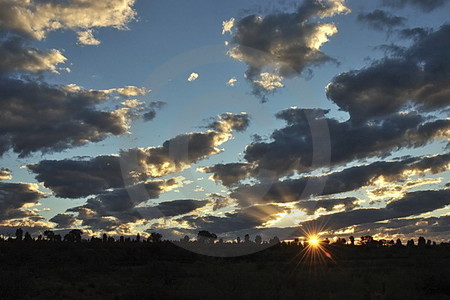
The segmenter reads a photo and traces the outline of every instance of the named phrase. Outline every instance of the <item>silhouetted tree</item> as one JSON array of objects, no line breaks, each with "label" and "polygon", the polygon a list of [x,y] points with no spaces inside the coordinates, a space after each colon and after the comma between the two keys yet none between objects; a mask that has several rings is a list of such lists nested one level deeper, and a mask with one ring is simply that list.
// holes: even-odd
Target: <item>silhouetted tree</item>
[{"label": "silhouetted tree", "polygon": [[77,242],[77,243],[81,242],[81,240],[82,230],[78,229],[74,229],[70,231],[69,232],[69,233],[64,236],[64,241],[69,242]]},{"label": "silhouetted tree", "polygon": [[154,232],[153,231],[150,235],[150,239],[152,243],[157,243],[161,242],[162,238],[162,234]]},{"label": "silhouetted tree", "polygon": [[26,242],[30,242],[34,240],[32,239],[31,235],[27,232],[26,232],[24,237],[24,241]]},{"label": "silhouetted tree", "polygon": [[260,244],[262,243],[262,237],[259,235],[258,234],[255,238],[255,243]]},{"label": "silhouetted tree", "polygon": [[18,228],[15,233],[16,239],[18,241],[22,241],[23,237],[23,230],[20,228]]},{"label": "silhouetted tree", "polygon": [[50,241],[54,241],[55,235],[53,231],[49,230],[45,230],[43,233],[43,234],[49,242]]},{"label": "silhouetted tree", "polygon": [[213,242],[217,239],[217,235],[208,231],[202,230],[203,231],[199,231],[197,237],[197,241],[200,243],[215,243]]},{"label": "silhouetted tree", "polygon": [[136,238],[136,242],[140,242],[141,240],[140,234],[138,233],[137,232]]},{"label": "silhouetted tree", "polygon": [[188,243],[190,239],[188,235],[185,235],[182,241],[185,243]]},{"label": "silhouetted tree", "polygon": [[119,241],[122,243],[124,243],[124,236],[120,236]]},{"label": "silhouetted tree", "polygon": [[412,239],[410,240],[408,240],[407,245],[407,247],[414,247],[415,245],[414,240]]},{"label": "silhouetted tree", "polygon": [[57,242],[61,242],[62,240],[62,236],[60,234],[56,234],[54,237],[54,241]]},{"label": "silhouetted tree", "polygon": [[426,246],[429,247],[433,246],[432,245],[432,241],[431,240],[427,240]]},{"label": "silhouetted tree", "polygon": [[239,244],[241,241],[240,237],[237,237],[237,243]]},{"label": "silhouetted tree", "polygon": [[102,242],[105,243],[108,241],[108,237],[106,233],[105,232],[102,236]]},{"label": "silhouetted tree", "polygon": [[278,237],[276,236],[275,236],[271,239],[270,240],[271,245],[272,244],[276,244],[280,243],[280,241]]},{"label": "silhouetted tree", "polygon": [[244,237],[244,239],[245,243],[249,243],[250,242],[250,238],[249,234],[246,234]]},{"label": "silhouetted tree", "polygon": [[351,246],[352,245],[354,245],[355,238],[353,237],[355,236],[350,236],[349,238]]},{"label": "silhouetted tree", "polygon": [[426,241],[424,237],[422,236],[420,236],[418,240],[418,246],[420,247],[424,247],[426,245]]},{"label": "silhouetted tree", "polygon": [[398,238],[396,241],[395,245],[398,246],[402,246],[402,243],[400,239]]}]

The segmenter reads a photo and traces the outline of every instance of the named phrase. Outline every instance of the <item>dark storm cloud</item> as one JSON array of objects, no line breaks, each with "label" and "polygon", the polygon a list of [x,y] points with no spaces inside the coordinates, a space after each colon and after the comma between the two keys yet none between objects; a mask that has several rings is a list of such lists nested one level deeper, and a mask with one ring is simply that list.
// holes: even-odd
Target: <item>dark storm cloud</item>
[{"label": "dark storm cloud", "polygon": [[307,176],[296,179],[289,179],[272,183],[264,183],[252,185],[241,185],[232,191],[230,197],[237,199],[238,203],[243,207],[257,203],[264,203],[277,202],[282,203],[293,202],[308,199],[313,196],[322,195],[329,195],[352,191],[370,185],[378,176],[383,176],[384,180],[393,182],[406,180],[408,178],[403,173],[407,171],[413,171],[419,173],[430,172],[434,174],[448,170],[450,162],[450,154],[444,154],[431,157],[414,158],[410,158],[398,161],[381,161],[366,165],[348,168],[343,170],[320,176]]},{"label": "dark storm cloud", "polygon": [[228,140],[234,130],[241,131],[245,129],[249,123],[248,115],[244,114],[224,114],[219,117],[219,121],[215,121],[207,127],[212,129],[202,132],[197,132],[182,134],[164,142],[162,146],[145,148],[138,148],[123,150],[118,156],[106,155],[88,159],[68,160],[45,160],[35,164],[28,165],[29,169],[36,174],[36,179],[54,192],[58,197],[77,198],[102,193],[105,189],[123,187],[124,183],[129,184],[182,171],[193,163],[218,153],[222,150],[216,148]]},{"label": "dark storm cloud", "polygon": [[382,0],[382,3],[384,6],[396,8],[402,8],[408,5],[418,8],[425,12],[429,12],[435,9],[443,6],[449,3],[449,0]]},{"label": "dark storm cloud", "polygon": [[300,209],[305,211],[309,215],[314,215],[316,211],[320,209],[324,209],[329,212],[333,210],[337,206],[344,206],[345,211],[349,211],[354,209],[354,208],[359,206],[359,199],[352,197],[346,197],[348,198],[328,199],[324,199],[309,201],[303,201],[296,204],[296,207]]},{"label": "dark storm cloud", "polygon": [[422,31],[416,38],[413,44],[409,47],[395,52],[393,56],[385,58],[375,62],[369,67],[359,70],[353,70],[336,76],[327,87],[327,96],[343,110],[349,112],[354,122],[382,117],[406,108],[411,104],[421,110],[430,111],[444,109],[450,105],[450,51],[450,25],[444,25],[437,31],[426,33]]},{"label": "dark storm cloud", "polygon": [[[450,127],[450,120],[428,120],[424,117],[414,112],[393,114],[379,121],[363,123],[354,123],[350,120],[343,122],[321,116],[318,112],[313,110],[313,113],[302,109],[291,108],[280,113],[276,116],[287,121],[288,126],[275,131],[271,135],[271,142],[253,142],[246,147],[244,159],[251,164],[257,165],[256,172],[268,174],[274,177],[279,177],[297,172],[305,172],[322,167],[326,167],[343,164],[356,160],[379,156],[386,156],[392,151],[404,148],[417,148],[437,139],[445,138]],[[331,152],[325,152],[327,145]],[[322,142],[326,146],[320,147]]]},{"label": "dark storm cloud", "polygon": [[24,183],[8,183],[0,182],[0,221],[6,220],[27,217],[36,215],[30,211],[21,210],[24,206],[37,203],[39,199],[44,198],[44,194],[38,190],[36,186],[32,184]]},{"label": "dark storm cloud", "polygon": [[56,216],[52,217],[49,221],[57,224],[56,227],[57,228],[70,228],[75,225],[77,220],[76,219],[73,215],[65,214],[57,214]]},{"label": "dark storm cloud", "polygon": [[379,31],[387,30],[391,30],[396,27],[404,26],[405,22],[405,18],[393,15],[391,13],[378,9],[370,13],[360,13],[358,16],[358,21],[366,23],[370,27],[376,30],[381,30]]},{"label": "dark storm cloud", "polygon": [[277,87],[265,82],[269,77],[263,78],[262,73],[267,68],[276,67],[275,76],[288,77],[301,74],[306,68],[333,60],[320,50],[321,45],[327,41],[329,36],[333,35],[338,31],[333,24],[326,24],[312,21],[313,18],[323,18],[342,13],[346,13],[350,10],[344,6],[343,1],[328,1],[306,0],[295,13],[281,13],[264,16],[252,15],[243,18],[237,22],[235,32],[230,44],[234,46],[228,53],[231,57],[244,62],[249,66],[246,75],[253,85],[253,93],[264,100],[268,92],[272,91]]},{"label": "dark storm cloud", "polygon": [[417,215],[445,207],[450,204],[450,190],[441,190],[433,191],[429,190],[427,191],[422,191],[407,193],[402,199],[390,202],[385,208],[377,209],[359,209],[351,211],[338,213],[322,216],[313,221],[304,222],[303,225],[307,226],[312,223],[327,224],[327,229],[336,230],[350,226],[376,222],[397,218],[400,218]]},{"label": "dark storm cloud", "polygon": [[225,213],[225,217],[219,217],[211,215],[205,216],[186,216],[176,220],[180,222],[184,223],[196,229],[207,230],[218,234],[228,232],[252,228],[263,225],[269,221],[276,220],[281,213],[286,213],[290,212],[290,209],[275,205],[270,204],[268,205],[261,205],[244,208],[232,213]]},{"label": "dark storm cloud", "polygon": [[103,92],[80,90],[76,92],[42,83],[12,79],[3,77],[0,81],[0,104],[2,108],[0,112],[0,155],[11,149],[22,157],[26,156],[34,152],[52,152],[59,151],[69,148],[83,145],[89,142],[98,142],[110,135],[120,135],[127,132],[127,125],[126,110],[106,111],[98,111],[95,106],[106,99]]}]

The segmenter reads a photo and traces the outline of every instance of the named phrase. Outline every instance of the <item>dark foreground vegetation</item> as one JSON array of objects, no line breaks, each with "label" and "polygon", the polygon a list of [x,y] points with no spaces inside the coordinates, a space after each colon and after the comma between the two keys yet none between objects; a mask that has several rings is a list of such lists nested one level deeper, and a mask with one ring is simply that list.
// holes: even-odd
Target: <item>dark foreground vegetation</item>
[{"label": "dark foreground vegetation", "polygon": [[[26,240],[13,239],[0,241],[0,299],[450,299],[450,245],[446,243],[434,244],[421,239],[419,243],[406,245],[390,242],[382,243],[365,236],[352,244],[341,241],[333,243],[324,242],[316,249],[298,242],[265,244],[246,240],[239,243],[216,243],[206,240],[199,242],[180,241],[176,242],[162,241],[157,235],[156,240],[148,239],[100,239],[60,241],[50,240],[46,238]],[[254,254],[231,258],[204,256],[185,249],[186,247],[197,252],[222,253],[239,249],[254,250]],[[317,251],[314,260],[308,250]]]}]

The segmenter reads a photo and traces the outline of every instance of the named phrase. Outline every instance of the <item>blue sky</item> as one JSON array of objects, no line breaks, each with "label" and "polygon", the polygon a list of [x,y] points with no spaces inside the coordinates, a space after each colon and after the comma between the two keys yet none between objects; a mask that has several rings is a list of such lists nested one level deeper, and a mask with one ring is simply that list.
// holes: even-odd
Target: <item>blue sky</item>
[{"label": "blue sky", "polygon": [[[31,58],[23,62],[13,54],[0,65],[1,80],[19,80],[23,86],[37,85],[66,93],[62,102],[77,96],[97,104],[85,108],[69,105],[55,126],[51,119],[29,122],[40,130],[35,139],[47,139],[54,134],[62,141],[67,137],[84,145],[51,143],[47,149],[36,147],[21,156],[24,127],[15,120],[30,118],[26,106],[38,97],[7,89],[0,90],[0,104],[6,121],[0,131],[0,150],[4,149],[0,162],[5,174],[0,186],[6,204],[0,207],[0,233],[7,234],[19,225],[35,233],[50,228],[63,231],[73,227],[83,228],[87,233],[133,234],[160,231],[168,238],[194,234],[203,227],[229,239],[243,232],[256,234],[271,226],[287,237],[305,222],[328,217],[337,224],[349,214],[361,215],[356,223],[324,230],[331,236],[341,232],[357,234],[370,230],[379,236],[408,237],[424,232],[436,239],[443,239],[449,223],[448,168],[448,100],[444,82],[450,81],[450,72],[432,67],[445,61],[445,42],[429,45],[445,36],[450,5],[445,1],[430,1],[428,7],[413,1],[343,1],[339,0],[307,1],[112,1],[109,7],[91,4],[82,13],[81,0],[68,1],[63,4],[32,2],[27,6],[20,1],[0,1],[4,11],[36,12],[23,22],[14,13],[3,17],[1,51],[15,38],[22,42],[20,50],[34,49],[45,61],[52,48],[65,57],[64,61],[50,62],[37,71],[30,71],[36,62]],[[357,167],[371,169],[367,181],[355,187],[328,193],[317,191],[305,198],[299,189],[282,187],[287,182],[332,174]],[[92,161],[96,156],[112,161],[131,149],[141,149],[147,162],[139,162],[136,172],[142,176],[124,184],[111,183]],[[300,123],[309,115],[332,136],[330,153],[316,166],[307,165],[309,124]],[[103,121],[96,120],[90,129],[103,134],[97,140],[90,130],[87,138],[81,140],[64,125],[64,118],[75,119],[75,131],[85,127],[84,115],[100,111],[111,114]],[[199,133],[199,140],[189,142],[189,150],[182,149],[182,164],[167,172],[178,146],[161,148],[164,142],[179,136],[190,139]],[[390,124],[394,118],[400,119],[397,128],[386,126],[372,139],[373,147],[364,151],[365,140],[351,139],[343,134],[343,125],[367,137],[381,124]],[[417,66],[423,73],[416,83],[402,78],[402,69],[389,69],[386,60],[396,60],[404,66]],[[153,198],[146,189],[144,197],[122,192],[153,181],[164,186]],[[101,189],[79,195],[64,193],[57,189],[90,186],[90,180],[102,182]],[[406,169],[395,175],[372,171],[378,162],[402,164]],[[270,90],[259,84],[264,78],[263,73],[275,76],[283,87]],[[321,23],[337,30],[315,48],[307,46],[323,37]],[[370,70],[383,69],[394,78],[387,83],[393,90],[383,91],[383,76]],[[250,204],[238,192],[253,193],[256,187],[264,185],[263,191],[251,196],[262,200]],[[415,210],[418,200],[445,198],[434,206]],[[120,113],[124,114],[121,132],[112,131],[110,121]],[[54,29],[40,23],[39,12],[53,14]],[[292,201],[266,196],[280,188]],[[439,156],[439,168],[434,169],[422,161]],[[411,28],[423,28],[422,35],[402,37]],[[271,44],[271,64],[264,61],[265,44]],[[407,218],[412,224],[402,227],[385,225]],[[76,38],[82,32],[93,34],[94,43]],[[43,95],[42,105],[48,117],[55,102],[47,103]],[[92,167],[64,177],[83,162]],[[223,23],[233,18],[235,25],[222,35]],[[372,219],[363,217],[370,209],[378,209],[379,217]],[[64,4],[73,15],[80,14],[79,20],[58,11]],[[390,209],[403,200],[410,211]],[[237,179],[233,163],[240,163],[239,170],[248,173]],[[139,100],[141,110],[124,103],[128,100]],[[139,88],[137,94],[119,90],[128,86]],[[151,209],[162,211],[165,218],[152,217]],[[122,161],[120,178],[130,176]],[[395,139],[389,137],[401,127],[405,132]],[[308,201],[315,207],[310,215],[303,204]],[[422,136],[421,126],[437,128]],[[18,98],[24,106],[21,111],[13,109]],[[330,110],[318,117],[310,109]],[[426,226],[414,228],[417,219],[425,220]],[[293,16],[298,20],[297,28],[286,20]],[[167,151],[161,161],[148,163],[161,158],[155,151]],[[155,115],[150,121],[143,118],[148,111]],[[224,176],[234,177],[231,184],[224,183]],[[15,144],[2,141],[12,136],[16,138]],[[205,173],[199,169],[224,166]],[[321,135],[319,145],[328,145],[325,137]],[[233,49],[240,51],[241,59],[231,54]],[[199,77],[192,81],[187,80],[193,72]],[[226,83],[232,78],[237,79],[232,87]],[[410,165],[420,161],[424,164],[414,168]],[[69,160],[74,164],[68,167],[61,164]],[[172,186],[166,182],[175,179],[178,183]],[[300,19],[309,8],[311,15]],[[246,47],[258,50],[246,54]],[[413,117],[421,120],[409,126]],[[290,116],[274,116],[283,111]],[[315,55],[323,56],[317,61],[311,59]],[[428,87],[434,93],[423,95]],[[353,77],[340,76],[350,71]],[[308,54],[299,53],[305,46]],[[208,140],[216,149],[208,148]],[[306,149],[294,149],[302,144]]]}]

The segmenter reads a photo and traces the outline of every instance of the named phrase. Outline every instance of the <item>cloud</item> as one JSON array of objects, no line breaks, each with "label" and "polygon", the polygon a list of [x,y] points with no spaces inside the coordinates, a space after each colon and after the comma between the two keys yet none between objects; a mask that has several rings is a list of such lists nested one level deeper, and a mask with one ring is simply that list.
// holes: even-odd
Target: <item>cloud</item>
[{"label": "cloud", "polygon": [[84,45],[99,45],[101,42],[93,36],[93,32],[92,29],[88,29],[90,30],[82,31],[78,32],[78,43]]},{"label": "cloud", "polygon": [[52,217],[49,221],[57,224],[56,227],[57,228],[65,228],[65,229],[73,227],[76,223],[77,221],[75,217],[71,215],[67,214],[57,214],[56,216]]},{"label": "cloud", "polygon": [[196,80],[199,76],[199,74],[194,72],[190,74],[187,80],[187,81],[191,82]]},{"label": "cloud", "polygon": [[231,186],[238,183],[241,180],[253,176],[253,172],[254,168],[252,165],[245,163],[229,163],[225,164],[217,164],[213,166],[205,167],[199,169],[199,171],[207,173],[213,173],[211,178],[216,181],[220,181],[225,186]]},{"label": "cloud", "polygon": [[0,112],[0,156],[11,149],[22,158],[34,152],[55,152],[83,145],[89,142],[98,142],[112,135],[121,135],[128,132],[129,124],[128,110],[124,108],[111,111],[99,111],[96,106],[108,99],[107,95],[100,91],[90,91],[79,88],[52,86],[44,83],[6,78],[0,79],[0,104],[2,108]]},{"label": "cloud", "polygon": [[[78,0],[56,1],[38,1],[4,0],[0,2],[0,27],[7,30],[17,33],[29,38],[40,40],[46,37],[49,32],[58,30],[69,29],[78,32],[82,32],[81,36],[85,35],[91,28],[110,27],[121,29],[126,29],[127,23],[133,20],[136,14],[133,8],[135,0],[90,1]],[[92,42],[94,38],[91,35],[91,39],[79,39],[79,43],[86,42]]]},{"label": "cloud", "polygon": [[305,211],[309,215],[314,215],[319,209],[324,209],[329,212],[341,206],[346,210],[344,211],[350,211],[359,206],[359,200],[354,197],[346,197],[348,198],[330,199],[324,199],[309,201],[303,201],[296,204],[296,207],[300,209]]},{"label": "cloud", "polygon": [[0,169],[0,180],[7,180],[12,178],[12,177],[11,173],[9,169],[1,168]]},{"label": "cloud", "polygon": [[392,219],[384,222],[363,224],[351,227],[355,235],[377,235],[390,238],[397,237],[408,237],[412,235],[421,236],[425,236],[430,239],[436,240],[437,239],[441,239],[446,233],[450,232],[450,216],[442,216],[438,217],[419,218],[397,219]]},{"label": "cloud", "polygon": [[58,50],[54,49],[47,51],[43,51],[29,46],[25,40],[19,37],[1,37],[0,33],[0,74],[5,73],[23,71],[25,72],[38,73],[45,71],[50,71],[54,73],[58,73],[57,65],[65,62],[68,59]]},{"label": "cloud", "polygon": [[40,199],[44,198],[44,194],[38,190],[37,184],[23,183],[8,183],[0,182],[0,221],[22,218],[31,217],[36,216],[34,212],[26,209],[26,207],[37,203]]},{"label": "cloud", "polygon": [[261,226],[270,221],[275,220],[279,217],[280,214],[289,212],[290,209],[276,205],[270,204],[266,205],[259,205],[237,210],[236,212],[226,213],[224,217],[220,217],[211,215],[203,216],[186,216],[176,220],[197,230],[207,230],[218,234],[240,230],[254,228],[254,227]]},{"label": "cloud", "polygon": [[385,30],[391,30],[396,27],[400,27],[405,25],[405,18],[392,15],[391,13],[378,9],[370,13],[360,13],[358,16],[358,21],[366,23],[370,27],[376,30],[382,31]]},{"label": "cloud", "polygon": [[226,84],[231,87],[234,87],[237,81],[238,80],[234,77],[230,78]]},{"label": "cloud", "polygon": [[166,103],[162,101],[155,101],[150,103],[145,107],[143,108],[144,112],[143,117],[144,121],[149,121],[153,120],[156,116],[156,112],[159,108],[160,109],[166,105]]},{"label": "cloud", "polygon": [[260,80],[255,80],[252,82],[256,85],[258,85],[268,92],[275,90],[275,89],[284,87],[283,82],[282,84],[283,77],[265,72],[260,74]]},{"label": "cloud", "polygon": [[101,91],[109,94],[110,93],[117,92],[119,95],[129,97],[134,97],[140,95],[145,95],[149,93],[151,91],[150,90],[144,87],[138,88],[140,87],[132,86],[126,86],[122,88],[115,88]]},{"label": "cloud", "polygon": [[194,212],[208,204],[209,200],[201,200],[187,199],[162,202],[156,205],[152,206],[142,204],[150,199],[156,199],[162,193],[177,187],[179,183],[173,179],[164,181],[162,180],[138,184],[127,188],[118,189],[101,194],[94,198],[90,198],[85,205],[69,209],[68,212],[73,212],[78,213],[77,220],[81,220],[83,226],[87,226],[93,230],[117,230],[122,226],[129,226],[139,221],[145,221],[162,218],[169,218]]},{"label": "cloud", "polygon": [[222,22],[222,35],[223,35],[228,32],[231,33],[232,27],[233,27],[235,22],[235,18],[230,18],[230,20]]},{"label": "cloud", "polygon": [[107,189],[121,187],[125,186],[120,165],[120,157],[104,155],[87,160],[71,160],[67,159],[63,160],[43,160],[36,164],[31,164],[26,167],[36,175],[36,180],[44,183],[44,186],[52,190],[55,196],[65,198],[77,198],[100,193]]},{"label": "cloud", "polygon": [[436,31],[421,31],[421,35],[416,35],[416,39],[410,47],[395,52],[393,56],[384,58],[363,69],[346,72],[335,77],[327,87],[327,97],[339,106],[342,110],[347,111],[355,122],[379,118],[406,109],[412,105],[422,111],[432,111],[443,109],[449,105],[450,90],[448,86],[450,79],[450,63],[448,51],[446,51],[450,46],[450,25],[445,25]]},{"label": "cloud", "polygon": [[[315,0],[306,0],[295,13],[283,13],[264,16],[250,15],[238,21],[230,44],[234,47],[228,51],[228,56],[247,64],[248,68],[246,75],[247,79],[253,84],[253,93],[265,100],[266,92],[281,86],[280,80],[284,78],[299,75],[308,67],[321,64],[333,60],[320,50],[321,46],[328,41],[328,37],[337,33],[336,25],[311,21],[315,18],[323,18],[345,13],[351,11],[344,5],[344,1],[336,0],[319,1]],[[279,79],[275,85],[263,85],[257,82],[265,82],[263,74],[267,73],[266,69],[270,69],[270,73]]]},{"label": "cloud", "polygon": [[[244,158],[248,163],[256,165],[256,173],[272,177],[279,177],[291,174],[295,172],[307,172],[319,168],[340,165],[353,161],[373,157],[387,156],[392,151],[404,148],[414,148],[425,145],[435,140],[446,139],[450,126],[450,120],[430,120],[414,112],[393,114],[377,122],[354,123],[352,119],[342,122],[323,116],[328,111],[291,108],[278,113],[277,118],[287,121],[287,126],[272,132],[271,141],[256,141],[246,146]],[[325,151],[328,147],[330,152]]]},{"label": "cloud", "polygon": [[382,4],[385,6],[396,8],[402,8],[406,6],[406,5],[410,5],[416,8],[418,8],[425,12],[429,12],[437,8],[445,5],[449,3],[449,1],[447,0],[382,0]]},{"label": "cloud", "polygon": [[406,182],[412,174],[424,176],[426,171],[435,174],[446,171],[450,168],[450,154],[444,154],[428,157],[418,157],[395,161],[381,161],[365,165],[347,168],[341,171],[337,171],[324,175],[306,176],[296,179],[287,179],[283,181],[256,184],[252,185],[246,184],[241,185],[232,190],[230,197],[236,199],[240,206],[247,207],[245,206],[261,203],[284,203],[295,202],[308,199],[314,196],[337,194],[357,190],[363,187],[373,185],[376,179],[382,177],[385,185],[389,182]]},{"label": "cloud", "polygon": [[322,216],[313,221],[302,222],[307,225],[312,223],[327,224],[328,230],[336,230],[350,226],[376,222],[397,218],[402,218],[421,214],[445,207],[445,206],[450,204],[450,190],[428,190],[426,191],[419,191],[406,194],[402,199],[390,202],[385,208],[375,209],[371,208],[367,209],[359,209],[346,212],[341,212]]},{"label": "cloud", "polygon": [[188,168],[191,164],[222,151],[216,147],[231,139],[233,131],[241,131],[246,129],[249,123],[249,118],[247,114],[232,114],[228,113],[218,116],[218,121],[213,121],[208,125],[209,129],[203,132],[197,132],[182,134],[164,142],[162,146],[143,148],[136,148],[124,150],[118,155],[105,155],[87,159],[65,160],[45,160],[35,164],[31,164],[26,167],[36,174],[36,179],[54,192],[58,197],[75,198],[102,193],[105,189],[123,187],[126,183],[128,184],[176,173]]}]

